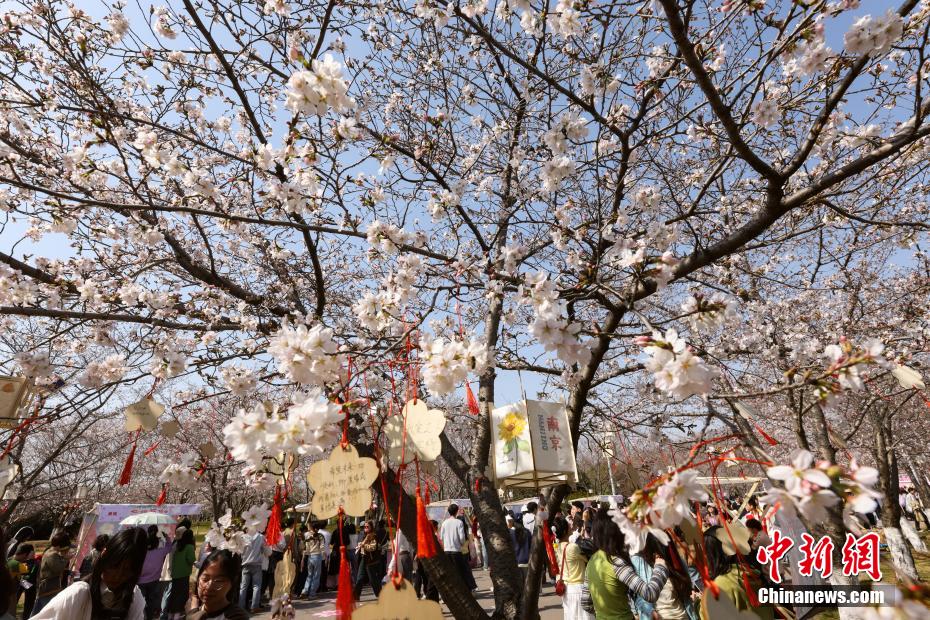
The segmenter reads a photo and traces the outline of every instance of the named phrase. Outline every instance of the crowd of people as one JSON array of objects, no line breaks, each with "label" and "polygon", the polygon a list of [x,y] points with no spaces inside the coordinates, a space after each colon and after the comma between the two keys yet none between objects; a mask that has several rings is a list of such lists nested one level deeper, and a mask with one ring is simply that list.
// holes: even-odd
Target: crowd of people
[{"label": "crowd of people", "polygon": [[[197,545],[189,519],[179,522],[171,538],[156,526],[124,529],[111,536],[99,535],[79,566],[74,563],[71,537],[65,532],[56,532],[39,558],[28,527],[18,532],[8,547],[7,569],[0,579],[0,620],[15,620],[18,603],[23,602],[23,618],[42,620],[55,618],[148,620],[213,619],[237,620],[268,608],[283,591],[287,600],[309,599],[336,588],[343,556],[348,565],[356,601],[367,585],[376,596],[395,571],[413,583],[418,597],[440,601],[439,589],[430,580],[407,537],[389,520],[345,521],[329,530],[324,522],[285,520],[278,544],[268,546],[264,532],[250,533],[240,554]],[[706,505],[701,509],[703,576],[695,564],[698,547],[680,532],[665,544],[652,535],[635,555],[606,505],[576,501],[550,516],[534,501],[504,515],[520,570],[526,579],[534,539],[551,528],[556,567],[553,585],[562,599],[564,617],[569,620],[699,620],[707,615],[700,601],[708,579],[738,609],[768,620],[780,615],[774,608],[754,605],[756,591],[765,583],[765,573],[755,559],[755,549],[768,543],[764,515],[754,497],[742,504]],[[477,519],[451,504],[443,521],[431,521],[439,546],[470,590],[478,589],[473,569],[486,567],[487,553]],[[737,556],[727,544],[724,522],[739,519],[750,533],[749,546]],[[278,617],[290,617],[281,603],[277,598]],[[287,584],[276,583],[276,576],[290,580]],[[279,570],[282,561],[292,565]]]},{"label": "crowd of people", "polygon": [[[33,544],[25,541],[32,537],[32,531],[26,528],[17,533],[8,549],[7,570],[0,570],[0,620],[16,620],[18,603],[23,600],[22,619],[57,620],[173,620],[179,618],[190,620],[245,620],[249,615],[238,605],[243,559],[227,550],[203,550],[199,560],[195,552],[195,537],[189,521],[184,521],[177,526],[173,539],[169,540],[156,526],[125,528],[111,536],[100,534],[93,543],[92,548],[76,569],[73,564],[72,540],[66,532],[57,532],[52,536],[47,549],[37,558]],[[191,592],[191,577],[196,567],[197,575]]]},{"label": "crowd of people", "polygon": [[[556,570],[555,592],[561,596],[564,616],[568,620],[707,620],[707,611],[701,604],[705,583],[696,565],[697,545],[684,543],[685,535],[679,531],[667,545],[650,534],[640,552],[631,555],[627,539],[611,516],[609,506],[573,501],[565,511],[558,510],[551,519],[530,501],[519,515],[509,512],[505,516],[518,563],[525,576],[533,539],[547,525],[553,530]],[[784,612],[771,606],[753,605],[766,574],[755,558],[755,549],[769,543],[763,512],[755,497],[750,497],[742,507],[735,501],[726,503],[724,512],[712,503],[701,508],[701,521],[704,526],[702,550],[708,577],[737,610],[748,612],[764,620],[782,616]],[[749,533],[748,547],[737,554],[728,547],[724,521],[734,520],[736,514]]]}]

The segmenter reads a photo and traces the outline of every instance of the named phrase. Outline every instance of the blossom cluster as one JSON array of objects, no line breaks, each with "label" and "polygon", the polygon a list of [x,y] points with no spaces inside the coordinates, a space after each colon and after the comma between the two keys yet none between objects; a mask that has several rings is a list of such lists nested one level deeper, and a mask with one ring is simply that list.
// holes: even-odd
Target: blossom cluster
[{"label": "blossom cluster", "polygon": [[342,73],[342,66],[329,53],[321,59],[312,60],[311,70],[301,70],[291,75],[287,83],[285,107],[292,112],[324,116],[330,108],[341,113],[350,113],[355,107],[355,102],[348,94],[348,84]]},{"label": "blossom cluster", "polygon": [[737,320],[737,305],[734,299],[721,293],[717,292],[708,297],[695,292],[681,305],[681,310],[688,315],[687,320],[692,330],[699,332],[709,332]]},{"label": "blossom cluster", "polygon": [[543,141],[552,153],[552,159],[543,163],[540,175],[545,190],[551,192],[556,191],[563,180],[569,176],[575,171],[576,163],[570,155],[571,143],[583,141],[588,135],[587,120],[578,116],[575,112],[571,111],[560,116],[548,131],[544,133],[542,137]]},{"label": "blossom cluster", "polygon": [[696,394],[703,395],[711,391],[713,381],[719,373],[705,363],[700,357],[696,356],[685,340],[679,336],[676,330],[670,329],[663,334],[656,332],[651,336],[637,338],[637,344],[645,347],[644,351],[650,356],[646,363],[646,369],[653,374],[655,387],[676,399],[684,399]]},{"label": "blossom cluster", "polygon": [[894,43],[902,37],[904,30],[904,19],[890,8],[885,15],[881,17],[863,16],[854,23],[844,37],[844,43],[846,50],[853,54],[859,55],[868,54],[875,55],[882,54],[888,51]]},{"label": "blossom cluster", "polygon": [[338,438],[340,430],[339,423],[342,419],[340,407],[326,400],[318,389],[313,389],[309,393],[296,395],[294,404],[284,411],[276,405],[267,406],[261,403],[250,409],[241,409],[223,429],[224,443],[229,446],[231,455],[256,469],[261,469],[265,457],[275,457],[282,452],[304,454],[320,454]]},{"label": "blossom cluster", "polygon": [[823,460],[816,462],[812,453],[802,449],[794,452],[790,465],[774,465],[767,469],[767,477],[784,483],[784,489],[772,487],[764,498],[767,502],[795,514],[799,512],[812,522],[819,522],[828,519],[827,509],[845,500],[853,511],[864,514],[874,511],[878,505],[876,499],[881,496],[873,489],[878,480],[878,472],[875,468],[860,466],[853,461],[847,470]]},{"label": "blossom cluster", "polygon": [[294,327],[285,324],[269,341],[268,352],[276,361],[280,372],[293,381],[302,385],[321,386],[339,380],[342,361],[331,329],[318,325],[308,328],[304,325]]},{"label": "blossom cluster", "polygon": [[239,520],[234,519],[231,509],[227,509],[226,513],[215,522],[205,536],[205,543],[209,544],[213,549],[226,549],[234,554],[243,555],[249,543],[249,535],[263,532],[271,514],[271,510],[264,504],[257,506],[251,507],[242,513]]},{"label": "blossom cluster", "polygon": [[565,318],[567,311],[564,301],[560,300],[554,283],[549,280],[547,274],[540,273],[527,276],[523,291],[527,301],[533,306],[535,313],[534,319],[529,328],[531,333],[546,351],[555,352],[559,359],[568,364],[585,364],[591,357],[590,347],[580,339],[581,325]]},{"label": "blossom cluster", "polygon": [[408,233],[402,229],[392,224],[376,220],[369,225],[367,232],[367,240],[370,245],[386,253],[390,253],[397,252],[401,246],[407,246],[419,247],[423,244],[423,240],[420,235],[413,233]]},{"label": "blossom cluster", "polygon": [[233,395],[241,397],[249,395],[257,389],[258,385],[258,379],[253,372],[246,368],[238,366],[226,366],[221,371],[221,375],[224,383]]},{"label": "blossom cluster", "polygon": [[419,345],[423,362],[422,371],[425,386],[433,395],[443,395],[451,393],[457,385],[466,380],[469,372],[479,375],[491,364],[492,360],[485,344],[481,341],[465,342],[460,340],[439,338],[428,339],[424,338]]},{"label": "blossom cluster", "polygon": [[196,454],[189,452],[178,457],[175,461],[164,463],[159,477],[159,481],[164,484],[169,484],[174,488],[178,490],[189,490],[195,488],[199,479],[198,473],[195,468],[199,459]]},{"label": "blossom cluster", "polygon": [[674,528],[684,521],[695,522],[691,512],[694,502],[708,501],[708,496],[698,481],[698,472],[692,468],[667,475],[662,482],[647,489],[638,490],[631,496],[629,505],[623,508],[614,505],[610,511],[611,517],[624,534],[625,540],[631,553],[636,554],[644,548],[647,537],[651,534],[664,544],[668,544],[669,537],[665,530]]},{"label": "blossom cluster", "polygon": [[95,361],[88,364],[83,373],[78,377],[78,381],[83,387],[94,389],[99,388],[105,385],[122,379],[127,370],[126,363],[126,359],[121,355],[117,354],[113,354],[100,361]]}]

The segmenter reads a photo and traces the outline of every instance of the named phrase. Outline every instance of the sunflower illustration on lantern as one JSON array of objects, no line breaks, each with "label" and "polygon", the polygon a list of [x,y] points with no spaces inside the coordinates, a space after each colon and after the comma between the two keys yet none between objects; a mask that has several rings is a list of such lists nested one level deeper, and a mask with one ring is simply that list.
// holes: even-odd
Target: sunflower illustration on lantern
[{"label": "sunflower illustration on lantern", "polygon": [[499,437],[503,443],[503,454],[509,455],[511,459],[516,459],[516,451],[529,452],[530,448],[529,441],[523,436],[527,428],[527,421],[526,417],[517,412],[510,412],[502,419],[498,425]]}]

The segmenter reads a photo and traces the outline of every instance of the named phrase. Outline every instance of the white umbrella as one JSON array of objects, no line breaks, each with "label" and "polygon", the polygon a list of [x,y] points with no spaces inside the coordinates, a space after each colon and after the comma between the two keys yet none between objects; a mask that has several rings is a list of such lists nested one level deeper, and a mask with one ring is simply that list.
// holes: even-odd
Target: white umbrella
[{"label": "white umbrella", "polygon": [[129,516],[121,521],[120,525],[126,526],[157,525],[167,525],[176,523],[175,518],[169,515],[153,512],[148,512]]}]

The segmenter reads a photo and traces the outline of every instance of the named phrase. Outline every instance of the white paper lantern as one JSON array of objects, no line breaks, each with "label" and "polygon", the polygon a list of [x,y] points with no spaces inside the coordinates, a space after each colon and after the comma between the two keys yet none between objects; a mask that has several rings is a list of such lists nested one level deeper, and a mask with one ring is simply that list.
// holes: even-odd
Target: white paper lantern
[{"label": "white paper lantern", "polygon": [[497,408],[492,411],[491,419],[494,444],[494,473],[499,488],[517,487],[538,488],[564,483],[574,484],[578,478],[575,457],[566,408],[563,404],[538,401],[523,400],[516,403]]}]

